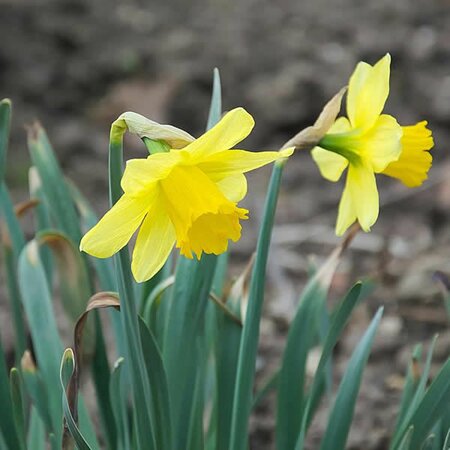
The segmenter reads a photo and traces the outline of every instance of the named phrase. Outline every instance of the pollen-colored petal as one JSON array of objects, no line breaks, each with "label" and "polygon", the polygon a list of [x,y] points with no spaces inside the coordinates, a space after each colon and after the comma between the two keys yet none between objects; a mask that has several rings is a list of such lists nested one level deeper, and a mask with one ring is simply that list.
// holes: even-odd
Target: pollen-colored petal
[{"label": "pollen-colored petal", "polygon": [[320,147],[315,147],[311,152],[312,157],[319,169],[322,176],[330,181],[335,182],[339,180],[343,172],[348,165],[348,160],[342,156],[338,154],[324,149]]},{"label": "pollen-colored petal", "polygon": [[143,282],[151,278],[159,271],[166,261],[175,243],[176,238],[175,234],[175,230],[165,209],[165,206],[160,194],[158,193],[140,228],[136,241],[133,253],[132,264],[132,272],[136,281]]},{"label": "pollen-colored petal", "polygon": [[402,127],[403,131],[403,135],[401,140],[402,148],[399,160],[390,163],[382,173],[400,180],[408,187],[415,187],[420,186],[427,177],[430,168],[432,163],[432,157],[429,150],[433,147],[434,143],[431,130],[427,128],[427,122],[423,121],[414,125]]},{"label": "pollen-colored petal", "polygon": [[280,159],[286,158],[293,154],[294,148],[290,148],[279,151],[251,152],[243,150],[230,150],[217,153],[199,162],[198,167],[213,180],[217,181],[235,174],[241,174],[258,168]]},{"label": "pollen-colored petal", "polygon": [[400,157],[401,149],[402,128],[398,123],[395,118],[389,115],[380,115],[371,129],[360,138],[358,145],[360,149],[359,153],[373,169],[377,173],[382,172],[391,162],[395,161]]},{"label": "pollen-colored petal", "polygon": [[390,56],[388,53],[373,66],[360,61],[350,79],[347,100],[347,113],[351,123],[354,128],[368,129],[374,124],[383,109],[389,93],[390,60]]},{"label": "pollen-colored petal", "polygon": [[183,151],[174,151],[176,150],[165,153],[159,153],[153,154],[144,159],[132,159],[127,161],[123,176],[121,182],[121,186],[125,193],[133,195],[152,186],[157,181],[167,176],[175,165],[181,161],[183,157]]},{"label": "pollen-colored petal", "polygon": [[379,198],[376,184],[375,175],[371,169],[362,165],[360,166],[354,166],[350,165],[348,172],[346,189],[349,189],[353,211],[354,211],[362,229],[367,232],[376,221],[378,217],[379,209]]},{"label": "pollen-colored petal", "polygon": [[242,200],[245,196],[247,192],[247,182],[246,178],[244,174],[237,174],[227,177],[216,182],[216,184],[219,189],[227,199],[233,202],[237,203]]},{"label": "pollen-colored petal", "polygon": [[370,227],[376,222],[379,211],[379,198],[374,174],[371,169],[362,165],[358,166],[350,165],[348,170],[345,188],[340,202],[336,228],[336,234],[340,237],[357,219],[364,231],[370,231]]},{"label": "pollen-colored petal", "polygon": [[111,256],[125,246],[141,223],[150,206],[149,198],[145,196],[131,197],[124,194],[116,203],[100,220],[94,227],[85,234],[80,243],[80,250],[99,258],[106,258]]},{"label": "pollen-colored petal", "polygon": [[201,215],[193,221],[188,230],[188,240],[182,243],[180,249],[182,254],[188,257],[194,252],[200,259],[202,252],[219,255],[227,250],[229,240],[235,242],[239,240],[241,236],[241,230],[240,219],[247,219],[248,210],[235,207],[230,208],[226,207],[221,207],[218,211],[204,214]]},{"label": "pollen-colored petal", "polygon": [[226,198],[215,183],[196,166],[177,166],[172,171],[169,176],[160,182],[167,212],[175,228],[177,240],[177,246],[185,257],[191,257],[194,252],[199,259],[202,252],[220,254],[226,250],[229,239],[234,240],[239,239],[241,230],[239,220],[246,218],[247,211],[237,207],[235,203]]},{"label": "pollen-colored petal", "polygon": [[242,108],[236,108],[229,112],[212,128],[185,148],[191,155],[193,159],[199,159],[204,158],[214,153],[230,149],[247,137],[250,133],[254,126],[254,121],[251,115]]},{"label": "pollen-colored petal", "polygon": [[357,220],[355,209],[353,207],[352,199],[348,185],[348,176],[347,178],[347,182],[342,195],[339,205],[338,213],[335,232],[337,236],[343,235],[348,228]]},{"label": "pollen-colored petal", "polygon": [[338,133],[344,133],[350,131],[352,127],[349,121],[346,117],[339,117],[333,124],[327,132],[327,134]]}]

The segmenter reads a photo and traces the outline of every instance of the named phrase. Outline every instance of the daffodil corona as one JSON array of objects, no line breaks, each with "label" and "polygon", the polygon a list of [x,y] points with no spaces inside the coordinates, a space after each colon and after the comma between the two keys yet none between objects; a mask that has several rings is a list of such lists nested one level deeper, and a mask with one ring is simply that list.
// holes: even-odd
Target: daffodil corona
[{"label": "daffodil corona", "polygon": [[217,125],[196,140],[186,133],[173,127],[157,124],[133,113],[126,113],[127,127],[134,127],[141,138],[146,136],[142,123],[146,122],[146,127],[160,133],[172,148],[167,152],[151,154],[147,159],[134,159],[127,162],[121,184],[124,193],[118,201],[83,238],[80,244],[81,250],[100,258],[109,257],[124,247],[139,227],[133,253],[132,270],[135,279],[140,282],[149,279],[163,266],[175,244],[182,255],[192,259],[194,253],[199,259],[203,252],[218,255],[227,250],[229,240],[236,241],[240,239],[241,233],[240,221],[247,218],[248,211],[237,206],[247,193],[245,173],[292,154],[293,148],[277,152],[252,152],[230,149],[249,135],[254,125],[253,117],[240,107],[228,112]]},{"label": "daffodil corona", "polygon": [[364,231],[369,231],[371,226],[376,222],[379,211],[379,197],[375,177],[376,172],[400,179],[408,187],[419,186],[426,178],[432,159],[429,151],[434,146],[430,130],[426,128],[427,122],[421,122],[412,126],[401,127],[395,118],[382,112],[389,93],[390,55],[388,54],[373,66],[363,62],[359,63],[350,79],[347,96],[347,117],[339,117],[319,143],[312,151],[312,156],[322,175],[327,179],[334,182],[338,181],[346,168],[348,168],[346,182],[339,207],[336,229],[337,235],[341,235],[357,220]]}]

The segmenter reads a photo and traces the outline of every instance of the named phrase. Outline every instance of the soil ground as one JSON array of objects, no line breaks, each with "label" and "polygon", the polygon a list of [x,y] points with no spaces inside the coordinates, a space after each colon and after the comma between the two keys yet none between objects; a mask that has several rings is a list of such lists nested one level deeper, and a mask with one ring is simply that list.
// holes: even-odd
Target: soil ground
[{"label": "soil ground", "polygon": [[[376,308],[385,304],[386,310],[362,387],[348,449],[386,449],[399,399],[401,383],[412,347],[419,342],[429,343],[435,332],[441,333],[435,358],[436,366],[450,355],[450,335],[439,290],[431,275],[437,270],[450,272],[450,155],[448,145],[450,134],[450,6],[449,0],[382,0],[375,2],[351,0],[324,1],[269,0],[164,2],[103,0],[0,0],[0,95],[14,100],[14,117],[8,176],[16,201],[25,198],[29,162],[23,125],[37,118],[44,124],[66,173],[93,199],[99,212],[105,211],[107,199],[106,170],[107,142],[110,123],[124,110],[134,110],[158,121],[170,123],[198,135],[204,128],[210,95],[212,70],[216,65],[221,71],[225,109],[244,105],[254,116],[258,125],[244,146],[249,149],[276,149],[296,132],[313,122],[324,103],[346,83],[355,63],[361,60],[373,63],[388,51],[393,56],[391,95],[386,110],[406,125],[426,118],[435,135],[434,164],[428,180],[421,188],[410,190],[390,180],[380,179],[381,214],[371,234],[361,234],[346,254],[334,279],[330,296],[331,305],[360,277],[371,275],[378,279],[377,289],[356,313],[336,355],[336,379],[343,371],[349,356]],[[342,185],[324,182],[307,153],[295,155],[287,167],[280,201],[269,270],[270,285],[262,328],[261,351],[258,367],[261,382],[271,371],[282,352],[286,330],[305,280],[311,254],[320,263],[337,242],[332,232]],[[254,248],[262,201],[270,171],[264,169],[249,178],[250,193],[246,203],[253,215],[244,228],[244,239],[233,251],[233,272],[238,272]],[[271,398],[260,407],[252,421],[252,449],[273,449],[274,404]],[[309,446],[316,449],[328,415],[323,407],[312,429]],[[6,302],[2,296],[0,312],[2,339],[10,342]],[[138,141],[127,142],[128,156],[144,154]]]}]

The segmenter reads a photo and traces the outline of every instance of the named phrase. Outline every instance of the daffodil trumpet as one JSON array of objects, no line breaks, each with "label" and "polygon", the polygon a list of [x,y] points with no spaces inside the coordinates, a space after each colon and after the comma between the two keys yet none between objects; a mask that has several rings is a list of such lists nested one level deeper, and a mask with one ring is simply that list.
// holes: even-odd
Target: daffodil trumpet
[{"label": "daffodil trumpet", "polygon": [[[232,148],[248,136],[254,125],[253,117],[241,108],[236,108],[225,115],[217,125],[197,139],[185,132],[169,125],[160,125],[135,113],[124,113],[115,123],[120,132],[127,130],[136,134],[142,138],[151,154],[145,159],[134,159],[127,161],[121,184],[123,195],[103,217],[81,240],[80,249],[96,257],[105,258],[112,256],[127,244],[138,229],[132,260],[132,272],[138,283],[150,279],[164,264],[174,246],[180,249],[181,255],[191,259],[195,254],[199,259],[203,252],[217,255],[226,251],[230,240],[236,242],[241,238],[241,220],[248,219],[248,210],[237,206],[247,193],[247,185],[245,173],[291,155],[294,149],[290,148],[281,151],[251,152]],[[155,150],[154,141],[163,141],[164,145]]]},{"label": "daffodil trumpet", "polygon": [[427,122],[423,121],[411,126],[400,126],[395,118],[382,112],[389,93],[390,55],[388,54],[373,66],[363,62],[359,63],[350,79],[347,95],[347,117],[339,117],[312,150],[312,156],[324,178],[334,182],[338,181],[344,171],[348,168],[345,186],[340,202],[336,227],[336,234],[341,235],[357,220],[364,231],[368,231],[378,218],[379,210],[379,196],[376,183],[375,174],[384,174],[398,179],[409,187],[419,186],[425,180],[432,161],[429,151],[433,146],[432,132],[427,128]]}]

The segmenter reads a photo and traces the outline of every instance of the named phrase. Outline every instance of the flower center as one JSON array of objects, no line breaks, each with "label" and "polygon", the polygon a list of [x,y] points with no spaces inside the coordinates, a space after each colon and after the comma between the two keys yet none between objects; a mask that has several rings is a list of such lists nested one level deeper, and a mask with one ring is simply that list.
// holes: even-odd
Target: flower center
[{"label": "flower center", "polygon": [[357,165],[360,161],[361,157],[358,153],[360,148],[361,140],[361,133],[357,130],[353,130],[349,132],[326,134],[319,143],[318,146],[324,149],[340,155],[347,159],[352,164]]},{"label": "flower center", "polygon": [[168,214],[175,228],[177,239],[177,246],[182,254],[191,259],[194,252],[199,259],[202,252],[217,254],[223,253],[227,248],[229,239],[236,241],[240,238],[241,230],[240,219],[246,219],[248,211],[238,207],[221,193],[216,184],[197,167],[193,166],[176,166],[167,177],[160,182]]}]

